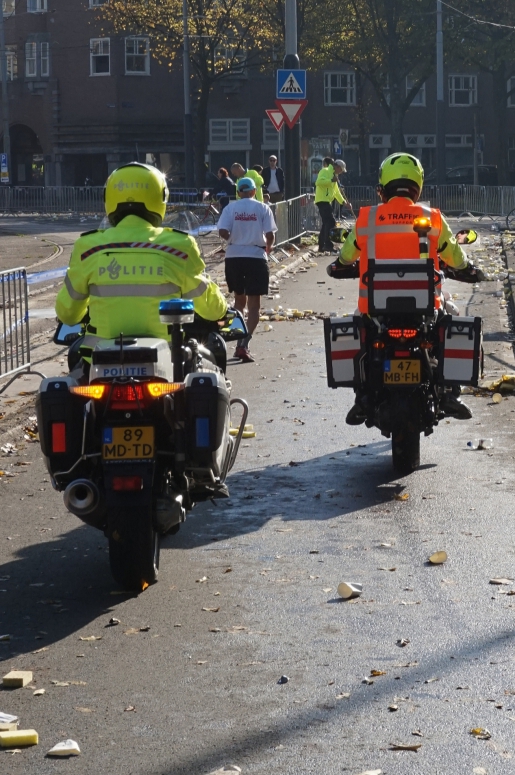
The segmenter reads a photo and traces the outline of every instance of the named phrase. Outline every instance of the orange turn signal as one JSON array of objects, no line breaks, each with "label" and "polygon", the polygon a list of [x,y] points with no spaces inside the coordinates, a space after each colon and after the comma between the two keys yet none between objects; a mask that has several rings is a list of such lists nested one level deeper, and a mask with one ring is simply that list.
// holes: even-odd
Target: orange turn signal
[{"label": "orange turn signal", "polygon": [[97,385],[81,386],[74,386],[70,387],[70,392],[80,396],[86,398],[97,400],[101,400],[103,397],[107,386],[103,384],[95,384]]},{"label": "orange turn signal", "polygon": [[431,221],[429,217],[425,216],[419,216],[414,219],[413,223],[413,227],[415,230],[420,229],[431,229]]},{"label": "orange turn signal", "polygon": [[163,382],[158,382],[154,383],[145,383],[146,390],[151,398],[158,398],[168,394],[177,392],[185,388],[185,384],[182,382],[173,383]]},{"label": "orange turn signal", "polygon": [[385,347],[385,343],[379,340],[378,340],[373,342],[373,348],[376,349],[384,349]]}]

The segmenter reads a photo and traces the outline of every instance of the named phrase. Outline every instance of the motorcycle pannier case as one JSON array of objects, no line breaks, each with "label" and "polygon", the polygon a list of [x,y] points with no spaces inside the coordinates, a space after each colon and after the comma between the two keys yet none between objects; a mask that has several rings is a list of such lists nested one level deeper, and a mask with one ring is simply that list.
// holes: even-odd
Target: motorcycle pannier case
[{"label": "motorcycle pannier case", "polygon": [[83,400],[69,392],[69,388],[78,384],[76,380],[69,377],[45,378],[40,385],[39,392],[36,397],[36,409],[39,435],[41,448],[47,468],[52,476],[56,472],[69,470],[76,462],[81,454],[85,405]]},{"label": "motorcycle pannier case", "polygon": [[345,387],[353,387],[355,383],[355,361],[361,350],[360,338],[361,326],[361,317],[349,317],[340,318],[324,318],[324,330],[328,386],[332,388]]},{"label": "motorcycle pannier case", "polygon": [[482,319],[478,317],[464,317],[445,315],[439,325],[440,343],[438,361],[439,381],[445,385],[464,385],[477,386],[481,371],[482,353]]},{"label": "motorcycle pannier case", "polygon": [[224,461],[228,442],[227,437],[230,421],[230,398],[223,375],[213,372],[197,372],[187,375],[185,381],[186,435],[187,454],[186,468],[208,468],[212,470],[215,476],[220,476]]},{"label": "motorcycle pannier case", "polygon": [[[368,269],[363,278],[363,283],[367,286],[369,315],[406,314],[433,315],[435,307],[434,297],[435,289],[435,274],[433,261],[420,259],[412,260],[383,260],[369,259]],[[360,294],[365,291],[360,290]]]}]

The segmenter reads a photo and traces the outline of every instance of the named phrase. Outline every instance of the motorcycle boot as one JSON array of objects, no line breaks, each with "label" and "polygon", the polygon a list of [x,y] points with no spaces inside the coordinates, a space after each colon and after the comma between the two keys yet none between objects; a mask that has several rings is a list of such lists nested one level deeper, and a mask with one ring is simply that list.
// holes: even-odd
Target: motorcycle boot
[{"label": "motorcycle boot", "polygon": [[454,417],[452,418],[463,420],[471,419],[473,415],[470,409],[460,398],[461,389],[459,387],[455,387],[450,390],[445,390],[440,398],[440,408],[443,412],[445,416]]}]

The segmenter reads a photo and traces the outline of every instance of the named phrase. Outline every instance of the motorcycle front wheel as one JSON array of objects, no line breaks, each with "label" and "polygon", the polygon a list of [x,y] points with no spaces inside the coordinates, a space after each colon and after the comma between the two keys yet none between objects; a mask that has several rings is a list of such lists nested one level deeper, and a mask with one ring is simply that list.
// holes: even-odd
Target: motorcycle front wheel
[{"label": "motorcycle front wheel", "polygon": [[394,470],[400,474],[410,474],[420,466],[420,433],[403,427],[402,429],[392,432],[391,444],[392,452],[392,461]]},{"label": "motorcycle front wheel", "polygon": [[129,509],[124,509],[123,516],[118,523],[120,527],[112,533],[109,539],[109,556],[111,572],[114,578],[124,589],[139,592],[158,581],[160,549],[160,534],[153,529],[151,510],[148,514],[142,514],[140,509]]}]

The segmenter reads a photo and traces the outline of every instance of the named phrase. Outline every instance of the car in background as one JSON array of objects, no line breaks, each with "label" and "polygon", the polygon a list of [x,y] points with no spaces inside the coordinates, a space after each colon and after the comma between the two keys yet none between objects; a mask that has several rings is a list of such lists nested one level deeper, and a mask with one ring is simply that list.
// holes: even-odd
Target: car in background
[{"label": "car in background", "polygon": [[[474,181],[474,170],[473,165],[465,165],[446,170],[446,184],[473,185]],[[487,186],[494,186],[498,185],[497,165],[478,165],[478,185]],[[433,170],[425,176],[425,183],[431,185],[436,183],[437,170]]]}]

